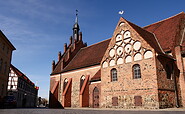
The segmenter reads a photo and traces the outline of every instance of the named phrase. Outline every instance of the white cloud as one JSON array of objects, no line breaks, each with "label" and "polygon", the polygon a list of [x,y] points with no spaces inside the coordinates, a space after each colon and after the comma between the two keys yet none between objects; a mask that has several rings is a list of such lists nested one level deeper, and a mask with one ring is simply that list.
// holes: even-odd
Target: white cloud
[{"label": "white cloud", "polygon": [[[71,8],[69,8],[62,4],[53,4],[55,3],[54,1],[49,3],[47,0],[46,1],[36,0],[6,0],[6,3],[4,0],[3,4],[4,3],[3,5],[7,5],[5,6],[10,7],[12,8],[7,8],[8,11],[12,13],[14,13],[21,16],[27,17],[32,19],[36,19],[38,20],[50,22],[56,23],[63,22],[55,18],[60,18],[61,15],[71,15],[73,12]],[[66,18],[65,19],[66,21]]]}]

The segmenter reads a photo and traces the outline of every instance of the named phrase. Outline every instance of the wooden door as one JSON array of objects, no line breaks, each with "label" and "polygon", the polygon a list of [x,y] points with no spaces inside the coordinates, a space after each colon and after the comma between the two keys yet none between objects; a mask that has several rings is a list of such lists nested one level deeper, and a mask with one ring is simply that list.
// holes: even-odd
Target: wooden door
[{"label": "wooden door", "polygon": [[97,87],[95,87],[93,91],[93,107],[95,108],[99,108],[99,91]]}]

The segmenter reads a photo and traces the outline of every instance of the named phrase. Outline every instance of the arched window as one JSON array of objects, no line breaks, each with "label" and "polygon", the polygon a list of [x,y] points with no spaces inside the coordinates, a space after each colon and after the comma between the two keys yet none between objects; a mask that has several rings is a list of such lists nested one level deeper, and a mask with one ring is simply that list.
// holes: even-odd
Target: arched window
[{"label": "arched window", "polygon": [[132,70],[133,68],[133,78],[136,79],[141,78],[141,74],[140,65],[139,64],[135,64],[135,66],[134,64]]},{"label": "arched window", "polygon": [[68,79],[64,79],[63,87],[63,91],[64,91],[67,85],[68,81]]},{"label": "arched window", "polygon": [[111,71],[111,81],[117,81],[117,71],[114,67]]},{"label": "arched window", "polygon": [[85,79],[85,76],[82,76],[80,79],[80,91],[82,87]]}]

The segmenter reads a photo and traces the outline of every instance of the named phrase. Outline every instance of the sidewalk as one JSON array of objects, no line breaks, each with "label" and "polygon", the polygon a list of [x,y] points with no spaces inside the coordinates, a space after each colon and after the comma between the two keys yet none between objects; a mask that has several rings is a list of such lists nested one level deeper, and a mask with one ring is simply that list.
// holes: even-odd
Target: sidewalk
[{"label": "sidewalk", "polygon": [[114,108],[90,108],[86,107],[82,108],[75,108],[67,107],[63,109],[68,109],[72,110],[70,109],[79,110],[113,110],[120,111],[118,110],[123,111],[125,110],[126,111],[185,111],[185,108],[173,108],[159,109],[124,109],[116,108],[118,109]]}]

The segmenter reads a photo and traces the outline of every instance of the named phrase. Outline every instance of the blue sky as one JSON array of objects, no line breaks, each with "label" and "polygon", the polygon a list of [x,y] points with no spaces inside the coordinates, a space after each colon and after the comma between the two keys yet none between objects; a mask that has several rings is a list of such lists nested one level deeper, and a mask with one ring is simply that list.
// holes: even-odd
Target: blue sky
[{"label": "blue sky", "polygon": [[43,97],[48,98],[49,88],[49,78],[51,71],[51,66],[52,60],[57,60],[57,56],[59,51],[63,51],[63,47],[64,43],[69,43],[69,38],[72,34],[72,27],[74,23],[75,19],[75,10],[78,9],[79,13],[79,21],[80,29],[83,33],[83,41],[90,45],[109,38],[111,37],[115,28],[120,17],[118,13],[122,9],[124,12],[123,17],[132,22],[142,27],[153,23],[169,17],[179,13],[185,10],[184,6],[185,2],[184,0],[0,0],[0,28],[17,49],[13,52],[12,63],[15,66],[24,73],[35,83],[40,87],[39,96]]}]

